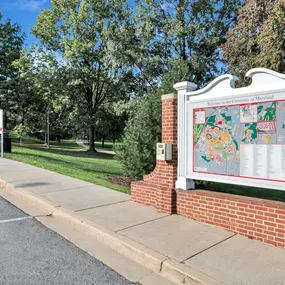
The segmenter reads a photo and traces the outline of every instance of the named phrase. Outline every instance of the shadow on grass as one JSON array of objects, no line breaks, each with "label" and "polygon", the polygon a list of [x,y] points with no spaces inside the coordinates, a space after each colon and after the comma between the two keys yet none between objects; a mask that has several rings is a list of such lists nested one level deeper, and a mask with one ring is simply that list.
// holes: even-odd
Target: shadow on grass
[{"label": "shadow on grass", "polygon": [[53,148],[49,148],[49,149],[44,146],[18,145],[18,147],[25,148],[25,149],[41,151],[43,152],[69,156],[74,157],[97,158],[102,159],[111,160],[114,158],[114,154],[95,152],[89,152],[83,149],[77,147],[78,151],[74,151],[75,147],[70,150],[58,148],[54,148],[54,146],[51,147]]},{"label": "shadow on grass", "polygon": [[[278,201],[285,202],[285,191],[280,190],[276,190],[263,188],[259,188],[244,186],[230,184],[216,183],[210,183],[205,187],[201,186],[200,189],[203,189],[211,191],[226,193],[238,195],[251,197]],[[196,187],[199,188],[199,186]]]},{"label": "shadow on grass", "polygon": [[[102,147],[102,142],[100,141],[96,141],[95,146],[95,147],[99,149],[112,150],[114,146],[115,145],[111,142],[105,142],[104,147]],[[89,146],[89,142],[87,141],[82,142],[87,146]]]}]

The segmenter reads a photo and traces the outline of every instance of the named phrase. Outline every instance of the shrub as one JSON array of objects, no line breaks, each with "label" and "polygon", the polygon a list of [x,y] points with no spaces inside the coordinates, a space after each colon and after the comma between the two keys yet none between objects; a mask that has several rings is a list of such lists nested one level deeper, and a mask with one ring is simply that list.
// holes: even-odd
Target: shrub
[{"label": "shrub", "polygon": [[155,158],[156,154],[156,143],[161,140],[161,97],[157,94],[150,94],[143,98],[136,107],[135,113],[128,121],[121,144],[116,147],[117,157],[123,166],[125,173],[125,175],[133,178],[140,179],[145,174],[151,172],[154,168],[156,160]]},{"label": "shrub", "polygon": [[140,179],[145,174],[149,173],[154,169],[156,161],[156,143],[161,141],[161,95],[173,92],[177,92],[173,89],[173,85],[178,82],[187,80],[189,77],[189,67],[186,62],[181,59],[175,59],[170,62],[170,70],[163,75],[161,86],[143,98],[137,105],[133,114],[128,121],[121,144],[116,149],[117,157],[123,166],[125,171],[125,175],[133,178]]}]

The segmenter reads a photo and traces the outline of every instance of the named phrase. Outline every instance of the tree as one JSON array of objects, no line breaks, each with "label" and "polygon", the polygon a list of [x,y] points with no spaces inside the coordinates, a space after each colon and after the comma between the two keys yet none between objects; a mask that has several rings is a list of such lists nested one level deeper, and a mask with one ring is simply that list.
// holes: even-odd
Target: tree
[{"label": "tree", "polygon": [[50,133],[60,141],[61,133],[66,132],[66,128],[68,124],[68,117],[73,108],[70,96],[67,89],[62,87],[66,85],[65,67],[57,60],[56,55],[39,48],[32,47],[30,50],[23,50],[22,56],[13,63],[19,72],[22,88],[18,93],[18,105],[21,123],[20,124],[26,128],[27,133],[35,135],[42,138],[44,132],[45,134],[47,145],[49,148],[49,141]]},{"label": "tree", "polygon": [[[21,87],[18,74],[16,68],[11,64],[20,57],[24,39],[25,35],[21,30],[21,28],[17,23],[13,24],[10,19],[4,21],[1,12],[0,15],[0,108],[4,110],[4,117],[5,129],[14,127],[13,118],[10,117],[14,112],[15,105],[17,100],[17,95],[18,91]],[[10,120],[10,126],[8,125]],[[8,122],[8,118],[10,119]]]},{"label": "tree", "polygon": [[104,147],[105,139],[109,139],[113,141],[113,144],[122,136],[128,116],[127,112],[120,109],[122,101],[118,102],[114,102],[102,105],[98,113],[98,118],[96,122],[96,132],[97,136],[101,139],[102,143],[101,147]]},{"label": "tree", "polygon": [[119,41],[113,56],[122,58],[137,70],[135,75],[136,83],[140,86],[144,93],[150,88],[156,88],[162,80],[163,74],[169,71],[171,67],[171,61],[175,60],[182,60],[186,62],[188,66],[189,74],[187,80],[191,81],[201,86],[213,79],[218,74],[220,74],[223,66],[221,62],[220,45],[224,43],[226,34],[230,27],[232,27],[236,19],[236,13],[241,4],[241,0],[214,0],[210,1],[206,0],[138,0],[134,20],[134,24],[128,27],[129,32],[125,33],[124,37],[124,41]]},{"label": "tree", "polygon": [[14,135],[16,135],[19,139],[21,145],[22,143],[22,138],[25,133],[26,133],[25,126],[24,126],[21,124],[16,126],[15,127],[13,130]]},{"label": "tree", "polygon": [[257,67],[265,67],[280,72],[285,72],[285,38],[284,34],[285,26],[285,0],[247,0],[244,6],[239,10],[237,23],[232,30],[228,33],[226,42],[223,46],[223,55],[228,64],[229,71],[243,78],[245,74],[249,69]]},{"label": "tree", "polygon": [[115,89],[120,81],[125,75],[126,68],[121,64],[116,63],[111,56],[110,48],[114,43],[115,35],[121,34],[129,18],[129,9],[125,0],[111,0],[107,1],[87,0],[52,0],[52,7],[48,10],[43,10],[39,16],[36,24],[33,30],[34,33],[46,47],[55,51],[64,58],[67,63],[69,75],[69,84],[73,91],[77,96],[78,109],[82,116],[88,119],[87,123],[90,129],[89,142],[89,151],[96,151],[94,146],[96,115],[101,105],[109,98],[117,95],[117,90]]},{"label": "tree", "polygon": [[147,97],[141,100],[136,109],[134,116],[130,118],[125,129],[122,141],[116,148],[117,157],[123,166],[125,175],[134,178],[141,178],[143,174],[149,173],[153,170],[155,163],[155,152],[156,142],[160,142],[161,132],[160,134],[161,118],[161,98],[156,94],[149,94]]},{"label": "tree", "polygon": [[161,140],[161,95],[166,93],[173,92],[173,84],[178,82],[188,80],[189,72],[187,63],[182,60],[177,62],[175,59],[171,64],[170,72],[166,73],[163,77],[161,86],[154,91],[143,98],[140,101],[136,106],[132,116],[130,118],[125,129],[121,144],[119,144],[116,148],[117,157],[121,163],[127,176],[138,179],[140,178],[145,174],[150,172],[154,169],[156,161],[156,143]]}]

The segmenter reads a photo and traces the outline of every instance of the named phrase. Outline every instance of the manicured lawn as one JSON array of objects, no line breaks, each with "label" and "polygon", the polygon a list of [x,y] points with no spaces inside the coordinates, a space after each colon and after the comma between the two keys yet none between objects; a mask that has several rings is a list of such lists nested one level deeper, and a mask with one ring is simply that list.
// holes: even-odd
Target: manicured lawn
[{"label": "manicured lawn", "polygon": [[62,141],[61,143],[53,142],[51,144],[51,148],[49,149],[40,144],[25,144],[21,145],[14,143],[12,147],[12,154],[5,154],[5,157],[11,159],[34,165],[46,169],[65,175],[73,177],[96,184],[110,188],[121,192],[130,193],[129,187],[120,186],[112,183],[107,180],[109,177],[125,175],[119,163],[114,159],[113,155],[102,153],[95,153],[95,154],[86,152],[86,150],[79,146],[73,141]]}]

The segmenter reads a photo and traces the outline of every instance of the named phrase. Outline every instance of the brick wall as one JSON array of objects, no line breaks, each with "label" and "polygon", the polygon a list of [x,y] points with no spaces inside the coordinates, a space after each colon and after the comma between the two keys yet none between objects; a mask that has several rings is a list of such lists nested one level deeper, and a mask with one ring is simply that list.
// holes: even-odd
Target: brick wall
[{"label": "brick wall", "polygon": [[211,224],[260,241],[285,248],[285,203],[266,200],[235,195],[202,190],[193,190],[191,191],[177,190],[177,214],[206,223]]},{"label": "brick wall", "polygon": [[145,175],[142,181],[136,181],[131,184],[131,196],[132,200],[146,205],[154,206],[159,210],[170,214],[175,212],[176,202],[175,182],[177,178],[177,98],[176,94],[168,94],[162,96],[162,142],[172,144],[173,160],[171,161],[157,161],[156,168],[151,174]]}]

